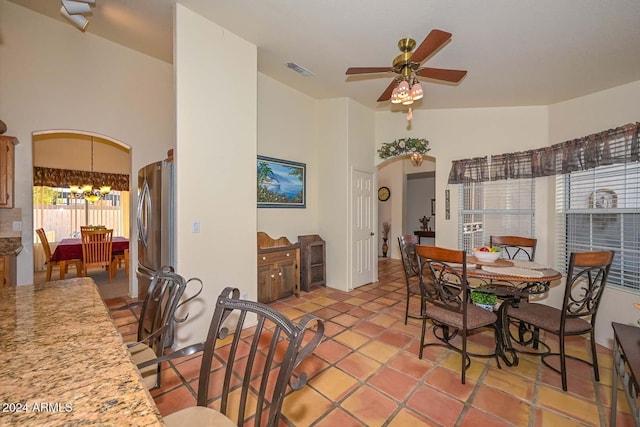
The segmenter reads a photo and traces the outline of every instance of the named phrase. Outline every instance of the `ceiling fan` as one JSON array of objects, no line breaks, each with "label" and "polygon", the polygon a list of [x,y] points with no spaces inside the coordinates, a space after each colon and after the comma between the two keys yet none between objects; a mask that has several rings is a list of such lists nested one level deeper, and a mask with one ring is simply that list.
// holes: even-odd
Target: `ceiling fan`
[{"label": "ceiling fan", "polygon": [[383,73],[390,72],[398,74],[376,101],[380,102],[389,100],[393,103],[411,104],[415,100],[422,98],[423,91],[417,76],[452,83],[459,83],[466,75],[468,71],[436,68],[421,67],[421,63],[447,43],[451,38],[452,34],[435,28],[427,36],[414,52],[416,41],[410,38],[403,38],[398,43],[398,47],[403,52],[394,59],[391,67],[351,67],[346,70],[346,75]]}]

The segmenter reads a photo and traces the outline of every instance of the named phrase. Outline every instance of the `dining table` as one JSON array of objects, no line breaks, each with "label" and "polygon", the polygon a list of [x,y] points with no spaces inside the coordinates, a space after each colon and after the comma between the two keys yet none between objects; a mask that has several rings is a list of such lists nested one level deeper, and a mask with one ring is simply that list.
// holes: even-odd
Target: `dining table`
[{"label": "dining table", "polygon": [[527,260],[509,260],[500,258],[493,262],[480,261],[473,256],[467,256],[467,279],[476,279],[471,288],[495,294],[501,302],[497,311],[497,320],[498,342],[497,351],[502,360],[509,366],[517,366],[519,358],[516,350],[512,343],[509,328],[508,310],[510,306],[515,306],[523,299],[527,299],[535,295],[541,295],[548,292],[551,283],[562,278],[562,274],[548,266]]},{"label": "dining table", "polygon": [[95,283],[89,276],[32,285],[23,285],[0,289],[0,426],[164,426],[157,406],[143,382],[139,372],[99,293]]},{"label": "dining table", "polygon": [[[63,263],[71,261],[82,261],[83,257],[82,246],[82,242],[80,238],[65,238],[59,242],[52,255],[51,260],[56,262]],[[112,238],[112,254],[123,254],[126,249],[129,249],[129,241],[126,237],[116,236]],[[66,271],[62,264],[60,268],[60,280],[64,280]]]}]

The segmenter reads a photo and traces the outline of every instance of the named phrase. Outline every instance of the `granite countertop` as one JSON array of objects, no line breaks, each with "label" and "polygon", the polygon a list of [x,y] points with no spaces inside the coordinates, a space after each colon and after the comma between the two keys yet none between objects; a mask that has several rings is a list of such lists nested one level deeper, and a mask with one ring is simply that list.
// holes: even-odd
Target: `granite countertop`
[{"label": "granite countertop", "polygon": [[4,256],[17,255],[21,251],[22,247],[21,237],[10,237],[6,238],[0,238],[0,256]]},{"label": "granite countertop", "polygon": [[153,400],[145,386],[91,278],[75,278],[35,285],[20,286],[0,289],[0,406],[0,425],[64,425],[155,426],[164,424]]}]

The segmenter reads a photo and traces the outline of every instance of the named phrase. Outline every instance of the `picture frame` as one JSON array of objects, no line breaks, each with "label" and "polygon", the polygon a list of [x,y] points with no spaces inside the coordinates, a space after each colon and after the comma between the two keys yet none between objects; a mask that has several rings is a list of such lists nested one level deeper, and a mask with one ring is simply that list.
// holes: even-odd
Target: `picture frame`
[{"label": "picture frame", "polygon": [[435,199],[431,199],[431,215],[434,216],[436,215],[435,206]]},{"label": "picture frame", "polygon": [[297,162],[263,156],[257,156],[257,208],[306,208],[306,164]]}]

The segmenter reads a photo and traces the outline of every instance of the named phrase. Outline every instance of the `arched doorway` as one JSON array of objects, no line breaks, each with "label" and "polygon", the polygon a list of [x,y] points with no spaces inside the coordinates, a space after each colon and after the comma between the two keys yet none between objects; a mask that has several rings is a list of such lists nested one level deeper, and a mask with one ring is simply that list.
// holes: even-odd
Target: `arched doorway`
[{"label": "arched doorway", "polygon": [[390,197],[385,201],[378,201],[378,250],[381,257],[383,222],[390,222],[391,229],[388,241],[389,249],[387,257],[400,259],[397,237],[402,234],[411,234],[415,231],[420,230],[420,219],[424,216],[431,217],[429,224],[433,231],[436,227],[435,214],[431,215],[431,202],[433,198],[435,207],[435,174],[436,158],[426,155],[421,165],[415,166],[410,159],[410,155],[391,159],[378,164],[378,187],[386,186],[390,191]]},{"label": "arched doorway", "polygon": [[[61,239],[79,237],[80,225],[103,225],[114,229],[114,234],[128,239],[131,230],[130,219],[130,185],[131,155],[129,146],[121,142],[108,137],[90,132],[54,130],[34,132],[32,139],[34,175],[33,199],[34,259],[34,283],[41,279],[46,259],[40,239],[36,236],[35,229],[43,228],[53,251]],[[69,186],[73,184],[81,186],[89,183],[94,186],[92,194],[74,190]],[[125,273],[122,273],[121,296],[129,294],[130,283]],[[69,277],[76,275],[75,269],[70,269]],[[108,192],[105,187],[100,191],[99,186],[112,186]],[[55,280],[59,277],[57,271],[51,279]]]}]

